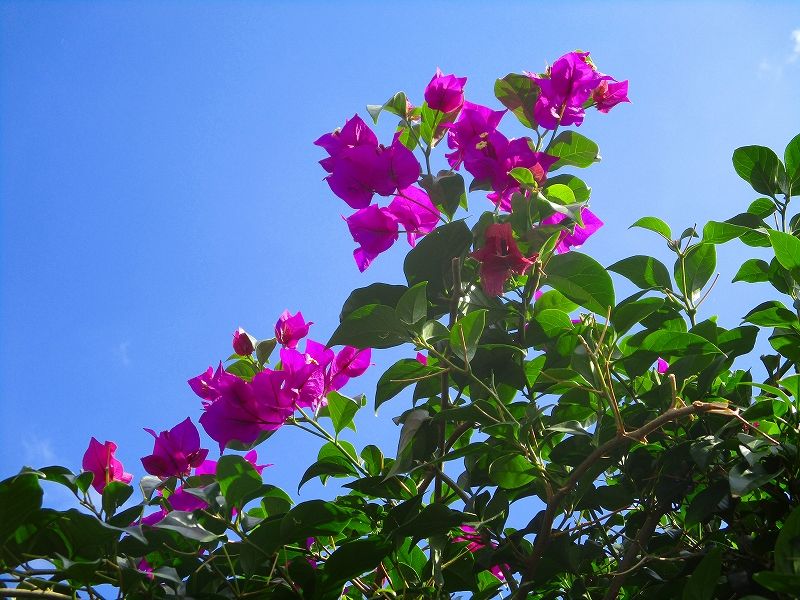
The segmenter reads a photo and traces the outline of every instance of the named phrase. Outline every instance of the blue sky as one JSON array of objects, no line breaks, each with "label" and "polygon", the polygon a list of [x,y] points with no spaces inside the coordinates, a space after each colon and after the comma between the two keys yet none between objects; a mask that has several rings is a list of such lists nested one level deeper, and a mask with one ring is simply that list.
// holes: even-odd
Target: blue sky
[{"label": "blue sky", "polygon": [[[493,80],[511,71],[535,71],[574,48],[590,50],[600,70],[630,81],[630,103],[605,116],[592,113],[580,131],[599,143],[604,161],[580,174],[593,187],[592,208],[607,224],[583,249],[607,265],[633,252],[667,256],[652,234],[626,229],[638,216],[657,214],[678,229],[740,213],[756,195],[731,169],[730,155],[737,146],[760,143],[781,150],[800,128],[800,11],[795,3],[479,3],[475,2],[331,3],[202,2],[116,3],[6,1],[0,5],[0,382],[0,477],[16,472],[21,465],[64,464],[77,470],[90,436],[116,441],[127,470],[143,475],[139,457],[149,453],[153,441],[141,428],[167,429],[201,408],[185,381],[229,354],[232,330],[241,325],[259,337],[268,337],[282,309],[300,310],[314,322],[312,337],[324,342],[335,328],[340,307],[350,290],[376,281],[401,282],[401,243],[360,275],[351,257],[353,244],[340,217],[348,208],[328,190],[316,161],[323,155],[311,142],[372,102],[378,104],[400,89],[417,102],[436,67],[468,78],[468,99],[498,107],[492,95]],[[273,466],[264,477],[291,490],[319,447],[316,440],[283,429],[258,450]],[[721,248],[720,283],[711,297],[722,323],[732,327],[767,291],[729,282],[746,252],[733,242]],[[409,406],[407,397],[386,404],[377,419],[367,410],[361,419],[357,447],[377,442],[392,455],[399,432],[389,419]],[[381,370],[412,349],[376,353],[374,369],[346,390],[371,395]],[[391,119],[384,118],[378,131],[384,141],[391,136]],[[509,118],[503,129],[511,135],[525,135]],[[480,209],[490,204],[476,194],[472,205]]]}]

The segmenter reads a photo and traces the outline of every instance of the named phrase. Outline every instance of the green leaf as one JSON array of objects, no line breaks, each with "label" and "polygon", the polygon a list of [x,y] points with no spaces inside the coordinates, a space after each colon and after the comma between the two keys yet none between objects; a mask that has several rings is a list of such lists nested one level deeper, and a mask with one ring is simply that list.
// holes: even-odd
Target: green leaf
[{"label": "green leaf", "polygon": [[800,329],[800,323],[796,314],[788,309],[781,303],[777,301],[768,301],[758,305],[743,317],[744,321],[757,325],[769,327],[782,327]]},{"label": "green leaf", "polygon": [[565,331],[573,329],[573,324],[568,313],[555,309],[545,309],[536,313],[533,320],[539,325],[547,338],[553,338]]},{"label": "green leaf", "polygon": [[641,343],[640,349],[655,353],[664,358],[674,357],[680,357],[688,355],[721,355],[722,351],[716,346],[701,336],[692,333],[673,331],[656,331],[647,335]]},{"label": "green leaf", "polygon": [[113,516],[118,508],[124,504],[133,493],[133,487],[120,481],[111,481],[104,487],[102,495],[102,507],[107,519]]},{"label": "green leaf", "polygon": [[785,593],[791,596],[795,595],[800,587],[800,576],[782,573],[767,571],[761,571],[753,575],[754,581],[765,588],[772,591]]},{"label": "green leaf", "polygon": [[534,107],[540,94],[540,87],[528,76],[514,73],[510,73],[504,77],[497,80],[494,87],[494,93],[497,99],[513,113],[525,127],[531,128],[535,127]]},{"label": "green leaf", "polygon": [[591,188],[586,185],[586,183],[576,176],[568,174],[561,174],[548,178],[544,186],[545,193],[549,187],[556,185],[565,185],[569,187],[573,194],[575,202],[583,203],[589,200],[591,192]]},{"label": "green leaf", "polygon": [[[567,206],[568,205],[572,205],[576,203],[576,199],[572,190],[569,186],[562,184],[553,184],[543,189],[543,193],[546,198],[552,202]],[[576,212],[576,216],[580,216],[580,212]]]},{"label": "green leaf", "polygon": [[771,199],[762,197],[755,200],[748,206],[747,212],[756,216],[761,219],[765,219],[770,216],[775,212],[777,207]]},{"label": "green leaf", "polygon": [[781,573],[796,575],[800,575],[800,552],[797,551],[800,547],[800,507],[795,507],[790,515],[785,520],[778,534],[775,546],[774,558],[775,562],[775,570]]},{"label": "green leaf", "polygon": [[466,363],[470,362],[474,356],[482,333],[485,325],[486,314],[486,310],[482,309],[471,312],[457,320],[453,326],[450,335],[450,347],[457,356]]},{"label": "green leaf", "polygon": [[422,239],[408,254],[404,262],[404,272],[410,287],[424,281],[428,282],[427,290],[428,298],[434,302],[439,298],[452,281],[452,259],[463,255],[469,248],[472,243],[472,233],[464,222],[459,220],[439,227]]},{"label": "green leaf", "polygon": [[262,485],[262,478],[251,464],[242,457],[237,455],[227,455],[221,457],[217,463],[216,472],[217,480],[220,486],[220,490],[229,506],[241,507],[247,501],[249,496],[258,491]]},{"label": "green leaf", "polygon": [[715,597],[714,593],[720,576],[722,564],[722,555],[720,547],[715,547],[706,554],[687,581],[684,587],[682,598],[684,600],[711,600]]},{"label": "green leaf", "polygon": [[277,344],[277,340],[274,338],[258,341],[255,347],[256,356],[258,361],[261,365],[267,364],[270,357]]},{"label": "green leaf", "polygon": [[790,271],[800,268],[800,239],[790,234],[775,230],[769,230],[768,234],[777,260],[781,266]]},{"label": "green leaf", "polygon": [[700,492],[693,498],[688,507],[686,513],[686,525],[690,527],[704,522],[716,512],[721,502],[727,498],[729,494],[729,487],[727,481],[721,480],[716,482]]},{"label": "green leaf", "polygon": [[281,537],[286,543],[300,541],[304,542],[309,537],[336,535],[342,531],[354,514],[350,511],[340,507],[334,503],[321,500],[311,500],[297,505],[284,516],[281,522]]},{"label": "green leaf", "polygon": [[716,267],[716,250],[714,244],[704,243],[699,243],[688,250],[683,260],[677,258],[674,268],[674,276],[676,284],[680,291],[686,295],[692,297],[704,287],[713,274]]},{"label": "green leaf", "polygon": [[770,280],[770,265],[763,260],[759,259],[748,259],[741,266],[731,282],[741,281],[750,283],[765,282]]},{"label": "green leaf", "polygon": [[307,468],[302,477],[298,485],[298,491],[307,482],[316,477],[320,477],[324,483],[327,476],[354,476],[358,474],[348,460],[340,456],[328,456],[317,461]]},{"label": "green leaf", "polygon": [[642,255],[636,255],[620,260],[607,268],[629,279],[633,284],[642,289],[661,288],[671,289],[671,282],[668,270],[662,263],[653,257]]},{"label": "green leaf", "polygon": [[39,476],[33,473],[24,473],[12,477],[0,482],[0,548],[3,543],[19,526],[23,524],[31,513],[41,509],[42,503],[43,491],[39,483]]},{"label": "green leaf", "polygon": [[737,238],[752,230],[747,227],[727,222],[710,221],[704,226],[702,236],[703,242],[711,244],[721,244]]},{"label": "green leaf", "polygon": [[327,406],[337,436],[344,428],[351,426],[353,422],[353,418],[361,406],[358,402],[351,398],[343,395],[336,391],[328,392],[327,399]]},{"label": "green leaf", "polygon": [[405,119],[407,111],[407,101],[406,94],[402,91],[397,93],[388,100],[382,105],[367,105],[366,109],[376,124],[377,124],[379,115],[383,110]]},{"label": "green leaf", "polygon": [[377,476],[382,472],[384,464],[384,457],[382,451],[376,445],[369,445],[365,446],[360,455],[365,465],[365,467],[371,476]]},{"label": "green leaf", "polygon": [[523,486],[533,481],[537,477],[535,467],[522,456],[518,454],[510,454],[501,457],[493,461],[489,467],[489,478],[496,484],[504,489],[515,489]]},{"label": "green leaf", "polygon": [[773,197],[779,192],[779,179],[782,175],[785,179],[785,172],[783,166],[775,153],[769,148],[754,145],[742,147],[735,150],[733,154],[733,164],[737,174],[750,184],[755,191]]},{"label": "green leaf", "polygon": [[462,175],[451,170],[442,170],[435,176],[425,175],[419,184],[427,191],[432,202],[451,219],[459,207],[467,209],[467,197],[464,179]]},{"label": "green leaf", "polygon": [[426,318],[428,305],[426,292],[427,282],[423,281],[408,289],[399,300],[396,307],[396,314],[401,321],[409,325],[413,325]]},{"label": "green leaf", "polygon": [[575,166],[581,168],[587,167],[600,160],[599,149],[596,143],[576,132],[572,131],[562,131],[544,151],[551,156],[559,157],[560,160],[554,164],[551,170],[555,170],[566,165]]},{"label": "green leaf", "polygon": [[534,307],[534,313],[536,313],[546,309],[555,309],[569,313],[577,309],[578,305],[568,299],[562,294],[556,290],[548,290],[541,295],[535,302]]},{"label": "green leaf", "polygon": [[340,322],[345,320],[352,313],[362,307],[375,304],[379,304],[395,308],[399,300],[408,289],[405,285],[393,285],[382,283],[375,283],[363,288],[358,288],[351,293],[343,305],[340,316]]},{"label": "green leaf", "polygon": [[573,251],[553,256],[547,265],[547,278],[546,283],[580,306],[604,316],[608,313],[608,308],[614,305],[614,293],[613,284],[608,273],[599,263],[589,256]]},{"label": "green leaf", "polygon": [[406,500],[416,496],[418,492],[416,484],[411,478],[398,476],[386,477],[379,476],[363,477],[362,478],[342,486],[372,497],[386,499]]},{"label": "green leaf", "polygon": [[650,216],[646,216],[641,218],[631,225],[630,228],[639,227],[653,231],[659,234],[668,241],[672,241],[672,235],[670,227],[662,220],[658,218]]},{"label": "green leaf", "polygon": [[664,299],[652,297],[629,301],[630,300],[626,300],[618,304],[614,309],[611,316],[611,322],[618,334],[624,333],[640,321],[661,308],[664,304]]},{"label": "green leaf", "polygon": [[175,531],[187,538],[193,540],[203,543],[213,541],[221,537],[221,536],[210,531],[201,526],[192,512],[180,511],[175,510],[170,512],[160,521],[154,526],[157,528]]},{"label": "green leaf", "polygon": [[337,328],[326,345],[330,347],[336,345],[349,345],[360,349],[371,348],[390,348],[411,340],[404,325],[398,318],[394,309],[380,304],[373,304],[356,309],[343,320]]},{"label": "green leaf", "polygon": [[790,189],[789,190],[791,196],[795,196],[800,195],[800,135],[797,135],[790,141],[785,150],[784,158],[787,183]]},{"label": "green leaf", "polygon": [[378,381],[375,396],[375,404],[374,406],[376,413],[379,406],[395,396],[408,386],[414,384],[421,379],[441,371],[442,370],[427,366],[414,359],[405,358],[398,361],[382,374]]},{"label": "green leaf", "polygon": [[393,544],[388,540],[379,536],[370,536],[363,539],[347,542],[339,546],[325,562],[324,570],[326,575],[333,581],[341,582],[375,569],[381,562],[393,549]]}]

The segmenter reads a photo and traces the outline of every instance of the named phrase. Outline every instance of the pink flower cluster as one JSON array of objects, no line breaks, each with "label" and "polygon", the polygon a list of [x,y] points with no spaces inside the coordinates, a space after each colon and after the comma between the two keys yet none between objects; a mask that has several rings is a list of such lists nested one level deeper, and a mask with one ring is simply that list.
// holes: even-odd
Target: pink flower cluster
[{"label": "pink flower cluster", "polygon": [[[398,238],[400,225],[404,227],[409,244],[413,246],[417,238],[431,231],[439,220],[439,212],[424,190],[414,185],[418,180],[421,172],[419,163],[410,150],[404,146],[396,135],[390,147],[380,145],[375,134],[358,115],[354,115],[341,129],[324,135],[314,142],[326,150],[330,156],[319,162],[329,174],[326,179],[332,191],[357,211],[345,219],[353,239],[360,246],[353,252],[357,266],[363,272],[379,254],[391,247]],[[393,198],[388,206],[382,207],[371,203],[375,194]]]},{"label": "pink flower cluster", "polygon": [[231,440],[251,445],[265,432],[279,429],[298,408],[310,408],[314,410],[325,403],[326,395],[343,387],[350,378],[359,376],[369,367],[371,354],[369,349],[360,350],[348,346],[336,353],[318,342],[307,339],[303,353],[297,349],[298,342],[307,335],[310,324],[305,321],[301,313],[293,315],[285,311],[275,325],[276,338],[281,345],[279,370],[265,369],[255,374],[250,382],[224,370],[220,364],[216,371],[211,367],[205,372],[189,380],[189,385],[203,401],[204,412],[199,421],[210,437],[219,443],[221,451]]},{"label": "pink flower cluster", "polygon": [[[171,510],[186,511],[192,511],[207,508],[208,504],[200,498],[190,493],[182,485],[177,487],[168,497],[168,506],[161,505],[159,510],[143,518],[141,523],[152,526],[161,521]],[[192,476],[216,475],[216,461],[206,460],[196,467]],[[256,450],[252,450],[244,455],[244,459],[250,463],[260,475],[268,465],[257,465],[258,456]],[[159,496],[162,490],[158,490]]]}]

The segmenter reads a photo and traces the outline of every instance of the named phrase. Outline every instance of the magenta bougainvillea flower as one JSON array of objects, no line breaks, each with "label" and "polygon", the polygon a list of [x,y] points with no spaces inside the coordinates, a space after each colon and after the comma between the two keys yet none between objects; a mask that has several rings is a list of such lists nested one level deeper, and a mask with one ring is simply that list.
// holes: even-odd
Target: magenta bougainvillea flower
[{"label": "magenta bougainvillea flower", "polygon": [[123,464],[114,456],[118,446],[113,442],[109,441],[101,443],[93,436],[83,457],[82,466],[83,470],[93,473],[92,487],[101,494],[106,485],[112,481],[120,481],[128,485],[132,479],[132,474],[124,472]]},{"label": "magenta bougainvillea flower", "polygon": [[206,406],[200,422],[207,434],[219,443],[221,452],[228,443],[235,440],[247,444],[254,442],[264,431],[274,431],[281,427],[293,411],[293,399],[290,393],[283,387],[287,376],[285,372],[266,369],[254,375],[252,382],[247,382],[237,377],[227,381],[220,388],[219,398]]},{"label": "magenta bougainvillea flower", "polygon": [[362,375],[370,365],[371,355],[371,349],[358,349],[350,346],[346,346],[336,355],[327,378],[328,382],[326,388],[330,390],[339,390],[352,378]]},{"label": "magenta bougainvillea flower", "polygon": [[426,192],[416,186],[412,186],[407,188],[400,190],[388,207],[388,211],[395,216],[397,220],[404,228],[409,245],[414,246],[418,238],[432,231],[436,226],[440,217],[439,211],[430,199]]},{"label": "magenta bougainvillea flower", "polygon": [[141,459],[143,466],[148,473],[161,477],[183,476],[188,474],[192,468],[201,464],[208,454],[208,449],[200,449],[200,440],[198,430],[189,418],[188,418],[171,429],[157,434],[151,429],[145,428],[155,439],[154,449],[152,454]]},{"label": "magenta bougainvillea flower", "polygon": [[323,403],[326,391],[325,370],[307,354],[301,353],[295,349],[283,348],[280,353],[282,369],[286,376],[286,388],[291,395],[295,407],[302,408],[311,408],[315,410]]},{"label": "magenta bougainvillea flower", "polygon": [[321,136],[315,143],[325,149],[331,156],[319,162],[329,174],[326,179],[332,191],[354,209],[364,208],[369,205],[375,193],[384,196],[390,196],[397,190],[410,186],[418,180],[420,173],[420,165],[411,151],[402,144],[396,134],[391,145],[387,147],[379,144],[376,136],[371,129],[356,115],[347,122],[342,130]]},{"label": "magenta bougainvillea flower", "polygon": [[353,253],[357,266],[362,273],[379,254],[390,248],[398,238],[399,232],[397,217],[387,208],[381,208],[376,205],[371,205],[362,209],[345,219],[353,239],[359,246]]},{"label": "magenta bougainvillea flower", "polygon": [[522,167],[529,169],[538,185],[542,185],[546,179],[548,170],[560,159],[543,152],[534,152],[527,138],[518,138],[510,141],[505,149],[505,153],[497,163],[496,170],[492,178],[492,187],[494,191],[487,196],[502,210],[511,212],[511,198],[513,194],[520,191],[520,185],[509,173],[513,168]]},{"label": "magenta bougainvillea flower", "polygon": [[[486,540],[475,528],[468,525],[462,525],[460,528],[463,534],[452,539],[455,542],[463,542],[467,543],[467,548],[471,553],[475,553],[484,548],[488,547],[495,548],[497,544]],[[501,580],[505,579],[500,565],[494,565],[489,570],[494,576]]]},{"label": "magenta bougainvillea flower", "polygon": [[288,310],[284,310],[275,325],[275,334],[277,342],[283,346],[294,348],[297,346],[298,342],[308,335],[309,329],[313,322],[306,322],[300,310],[295,315],[291,315]]},{"label": "magenta bougainvillea flower", "polygon": [[598,86],[592,94],[592,98],[598,111],[603,113],[607,113],[615,106],[620,103],[630,102],[627,96],[628,88],[628,81],[617,82],[613,80],[603,80]]},{"label": "magenta bougainvillea flower", "polygon": [[321,166],[329,173],[333,172],[337,158],[346,150],[358,146],[377,147],[378,140],[374,133],[364,121],[357,114],[351,119],[347,120],[341,130],[325,134],[316,140],[314,144],[319,146],[326,150],[330,156],[320,161]]},{"label": "magenta bougainvillea flower", "polygon": [[660,374],[664,374],[668,371],[669,367],[670,366],[668,362],[662,358],[659,357],[657,361],[657,366],[656,364],[657,372]]},{"label": "magenta bougainvillea flower", "polygon": [[485,232],[485,242],[482,248],[472,253],[471,256],[480,262],[480,274],[482,287],[487,294],[495,296],[503,293],[505,281],[509,278],[512,273],[521,275],[533,264],[533,260],[522,255],[513,237],[511,223],[496,223],[488,226]]},{"label": "magenta bougainvillea flower", "polygon": [[506,111],[494,111],[487,107],[466,101],[463,106],[456,122],[442,125],[449,129],[448,138],[448,147],[454,151],[445,155],[452,169],[458,169],[464,159],[464,154],[468,149],[473,148],[485,141],[491,133],[496,131],[501,119]]},{"label": "magenta bougainvillea flower", "polygon": [[554,129],[560,125],[566,126],[573,125],[579,126],[584,120],[584,111],[583,105],[604,78],[587,60],[590,53],[584,52],[570,52],[556,60],[546,75],[541,77],[531,76],[540,87],[541,93],[534,107],[534,115],[538,124],[547,129]]},{"label": "magenta bougainvillea flower", "polygon": [[216,372],[211,366],[203,373],[187,381],[194,392],[207,403],[215,401],[219,396],[219,388],[225,381],[236,377],[231,374],[226,372],[220,362]]},{"label": "magenta bougainvillea flower", "polygon": [[[563,253],[568,251],[572,248],[578,248],[584,244],[604,223],[593,213],[589,209],[585,207],[581,209],[581,217],[583,221],[583,227],[576,225],[572,231],[566,229],[562,231],[556,248],[556,252]],[[541,221],[541,225],[553,225],[563,222],[567,217],[563,214],[559,213],[556,213]]]},{"label": "magenta bougainvillea flower", "polygon": [[252,339],[242,328],[238,328],[233,335],[233,348],[235,353],[241,356],[248,356],[252,354],[254,350],[254,345]]},{"label": "magenta bougainvillea flower", "polygon": [[438,67],[436,72],[424,91],[424,99],[430,108],[446,113],[450,113],[459,109],[464,104],[464,89],[467,79],[466,77],[461,78],[454,75],[444,75]]}]

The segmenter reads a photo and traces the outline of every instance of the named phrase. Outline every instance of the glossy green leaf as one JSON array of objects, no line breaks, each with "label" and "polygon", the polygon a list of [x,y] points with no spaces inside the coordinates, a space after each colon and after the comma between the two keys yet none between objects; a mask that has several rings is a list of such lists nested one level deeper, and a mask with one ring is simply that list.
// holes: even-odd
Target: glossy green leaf
[{"label": "glossy green leaf", "polygon": [[290,510],[282,519],[280,531],[282,539],[286,542],[306,541],[307,537],[313,537],[331,535],[336,535],[341,532],[353,516],[352,512],[341,507],[334,503],[321,500],[312,500],[299,504]]},{"label": "glossy green leaf", "polygon": [[619,303],[614,309],[611,316],[611,322],[618,334],[624,333],[645,318],[661,308],[665,304],[662,298],[651,297],[649,298],[643,298],[630,301],[628,300]]},{"label": "glossy green leaf", "polygon": [[551,201],[563,205],[571,205],[576,203],[576,199],[572,190],[569,186],[562,184],[552,184],[544,189],[543,193],[546,198]]},{"label": "glossy green leaf", "polygon": [[495,97],[514,114],[525,127],[531,128],[535,127],[534,107],[540,93],[540,88],[530,77],[520,74],[510,73],[495,82],[494,91]]},{"label": "glossy green leaf", "polygon": [[376,304],[384,305],[394,308],[400,299],[408,289],[406,286],[381,283],[375,283],[368,286],[352,291],[342,307],[340,315],[340,321],[344,321],[346,317],[358,309],[365,306]]},{"label": "glossy green leaf", "polygon": [[775,230],[770,230],[768,233],[777,260],[781,266],[790,271],[800,268],[800,239],[790,234]]},{"label": "glossy green leaf", "polygon": [[452,328],[449,341],[451,348],[457,357],[466,363],[470,362],[474,356],[482,333],[485,325],[487,310],[476,310],[458,319]]},{"label": "glossy green leaf", "polygon": [[380,113],[386,111],[402,118],[406,118],[407,106],[407,101],[406,94],[402,91],[397,93],[388,100],[382,105],[367,105],[366,109],[376,124],[377,124]]},{"label": "glossy green leaf", "polygon": [[507,489],[515,489],[523,486],[536,479],[537,475],[535,467],[522,456],[518,454],[509,454],[501,457],[493,461],[489,468],[489,476],[492,481],[502,488]]},{"label": "glossy green leaf", "polygon": [[747,259],[741,266],[731,282],[741,281],[750,283],[765,282],[770,280],[770,265],[763,260],[759,259]]},{"label": "glossy green leaf", "polygon": [[0,484],[0,544],[20,526],[32,512],[39,510],[42,505],[43,491],[39,484],[39,476],[33,473],[23,473],[4,480]]},{"label": "glossy green leaf", "polygon": [[429,300],[435,302],[452,281],[452,259],[463,255],[469,248],[472,243],[472,233],[463,221],[454,221],[438,228],[423,238],[408,254],[404,262],[404,272],[409,285],[412,286],[424,281],[428,282],[427,291]]},{"label": "glossy green leaf", "polygon": [[349,314],[339,325],[326,345],[330,346],[341,345],[349,345],[360,349],[369,348],[390,348],[411,340],[404,325],[398,318],[394,309],[384,305],[375,304],[362,307]]},{"label": "glossy green leaf", "polygon": [[379,406],[395,396],[407,387],[426,377],[434,375],[441,370],[433,367],[429,367],[421,363],[415,359],[401,359],[382,374],[378,381],[375,396],[375,404],[374,406],[376,413]]},{"label": "glossy green leaf", "polygon": [[783,524],[776,541],[774,554],[775,570],[782,573],[800,575],[800,552],[797,551],[800,546],[800,507],[795,507]]},{"label": "glossy green leaf", "polygon": [[425,175],[421,180],[420,184],[427,192],[432,202],[451,219],[459,207],[467,209],[467,196],[464,179],[462,175],[451,170],[444,170],[439,172],[436,176]]},{"label": "glossy green leaf", "polygon": [[333,423],[334,429],[337,435],[346,427],[352,427],[353,418],[361,406],[361,404],[352,398],[345,396],[336,391],[328,392],[327,399],[327,405],[329,414]]},{"label": "glossy green leaf", "polygon": [[800,135],[797,135],[790,141],[785,150],[784,158],[786,174],[786,178],[790,191],[790,196],[796,196],[800,195]]},{"label": "glossy green leaf", "polygon": [[258,361],[261,365],[267,364],[271,355],[277,344],[277,340],[274,338],[258,341],[255,347],[256,356]]},{"label": "glossy green leaf", "polygon": [[603,316],[607,314],[608,308],[614,305],[614,293],[613,284],[609,275],[605,268],[592,258],[579,252],[571,251],[566,253],[553,256],[547,266],[547,284],[560,292],[569,299],[579,305]]},{"label": "glossy green leaf", "polygon": [[306,483],[312,479],[319,477],[324,481],[329,476],[356,476],[357,472],[346,458],[339,456],[330,456],[316,461],[306,469],[300,480],[298,490]]},{"label": "glossy green leaf", "polygon": [[221,536],[208,530],[198,523],[196,516],[192,512],[180,511],[175,510],[170,512],[160,521],[154,526],[160,529],[166,529],[178,532],[183,536],[189,539],[204,543],[214,541]]},{"label": "glossy green leaf", "polygon": [[777,301],[768,301],[758,305],[743,317],[744,321],[758,325],[768,327],[800,328],[800,323],[796,314],[788,309],[781,303]]},{"label": "glossy green leaf", "polygon": [[263,483],[261,477],[250,462],[237,455],[226,455],[221,457],[217,463],[216,472],[217,480],[220,486],[220,490],[229,506],[241,507],[248,496],[259,490]]},{"label": "glossy green leaf", "polygon": [[129,499],[133,492],[133,487],[120,481],[111,481],[104,487],[102,495],[102,507],[107,519],[113,516],[118,508],[124,504]]},{"label": "glossy green leaf", "polygon": [[428,305],[426,292],[427,282],[423,281],[408,289],[398,301],[396,308],[396,314],[401,321],[409,325],[413,325],[426,318]]},{"label": "glossy green leaf", "polygon": [[700,243],[690,248],[683,260],[676,260],[673,272],[676,284],[680,291],[689,296],[695,296],[708,282],[714,273],[716,266],[716,250],[714,244]]},{"label": "glossy green leaf", "polygon": [[544,186],[545,192],[550,186],[559,185],[565,185],[570,188],[573,194],[575,202],[583,203],[589,200],[591,193],[591,188],[587,186],[585,182],[576,176],[568,174],[561,174],[548,178]]},{"label": "glossy green leaf", "polygon": [[621,260],[608,267],[608,269],[622,275],[631,281],[636,286],[643,289],[658,288],[662,288],[671,289],[671,282],[668,270],[662,263],[653,257],[641,255],[635,255]]},{"label": "glossy green leaf", "polygon": [[388,540],[379,536],[370,536],[366,538],[347,542],[339,546],[325,562],[324,569],[326,575],[333,581],[345,581],[368,571],[373,571],[392,550],[393,544]]},{"label": "glossy green leaf", "polygon": [[769,148],[754,145],[742,147],[735,150],[733,154],[733,164],[737,174],[750,184],[755,191],[773,197],[779,192],[779,178],[781,174],[785,177],[783,166],[775,153]]},{"label": "glossy green leaf", "polygon": [[545,152],[560,159],[551,169],[554,170],[567,165],[583,168],[587,167],[600,160],[599,149],[596,143],[582,135],[573,131],[564,131],[557,135],[551,144],[546,148]]},{"label": "glossy green leaf", "polygon": [[629,227],[631,228],[636,227],[647,229],[658,233],[668,241],[672,241],[672,235],[670,227],[662,220],[657,217],[647,216],[639,219]]},{"label": "glossy green leaf", "polygon": [[722,561],[722,553],[719,547],[711,549],[700,562],[685,584],[683,591],[682,600],[711,600],[715,597],[715,591],[721,573]]},{"label": "glossy green leaf", "polygon": [[762,219],[765,219],[773,214],[777,208],[773,200],[764,197],[754,200],[748,207],[747,212],[752,214]]}]

